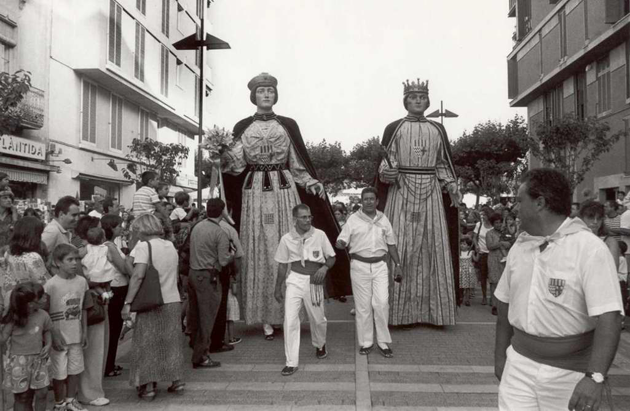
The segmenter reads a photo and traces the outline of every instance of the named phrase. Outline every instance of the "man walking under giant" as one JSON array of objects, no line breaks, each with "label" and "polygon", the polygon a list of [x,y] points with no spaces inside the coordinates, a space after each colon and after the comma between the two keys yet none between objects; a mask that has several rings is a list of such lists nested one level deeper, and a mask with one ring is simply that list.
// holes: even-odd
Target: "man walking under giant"
[{"label": "man walking under giant", "polygon": [[382,144],[387,153],[380,165],[377,185],[379,193],[379,207],[392,224],[404,272],[401,284],[393,283],[390,293],[390,310],[389,323],[393,325],[408,325],[418,323],[430,323],[438,326],[455,324],[455,312],[458,283],[458,206],[460,197],[446,132],[442,125],[426,119],[424,114],[430,104],[428,82],[423,82],[403,82],[404,90],[403,104],[408,113],[406,117],[389,124],[384,131]]}]

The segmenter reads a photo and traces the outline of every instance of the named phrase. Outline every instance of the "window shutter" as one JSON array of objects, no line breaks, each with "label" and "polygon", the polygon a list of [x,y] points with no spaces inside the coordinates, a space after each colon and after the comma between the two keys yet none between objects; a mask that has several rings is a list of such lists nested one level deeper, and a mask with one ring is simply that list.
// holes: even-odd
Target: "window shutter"
[{"label": "window shutter", "polygon": [[90,100],[89,119],[89,142],[96,143],[96,115],[97,95],[98,89],[96,85],[90,84],[89,87],[90,91],[89,96]]},{"label": "window shutter", "polygon": [[90,83],[83,81],[83,90],[82,113],[82,141],[89,141],[90,121]]},{"label": "window shutter", "polygon": [[118,150],[122,150],[122,136],[123,108],[124,102],[121,97],[120,99],[119,97],[118,110],[118,114],[117,112],[118,118],[117,137],[116,144],[117,142],[117,147],[116,147]]},{"label": "window shutter", "polygon": [[622,0],[605,0],[605,23],[609,24],[613,24],[617,22],[621,17],[622,5]]},{"label": "window shutter", "polygon": [[146,30],[143,26],[141,30],[140,52],[140,80],[144,82],[145,76],[145,48]]},{"label": "window shutter", "polygon": [[108,57],[109,61],[115,62],[115,54],[116,32],[116,25],[115,18],[116,8],[116,4],[114,0],[110,0],[109,28]]},{"label": "window shutter", "polygon": [[138,79],[140,79],[140,30],[141,32],[140,23],[136,21],[135,40],[134,63],[134,77]]},{"label": "window shutter", "polygon": [[121,28],[122,12],[122,8],[116,4],[116,59],[115,63],[119,66],[121,65],[121,50],[122,46],[121,41]]},{"label": "window shutter", "polygon": [[170,0],[162,0],[162,33],[167,37],[169,37],[170,26],[169,22],[170,12]]},{"label": "window shutter", "polygon": [[118,99],[115,95],[111,94],[111,111],[110,116],[111,114],[110,135],[110,147],[114,149],[116,148],[116,135],[118,127],[117,111]]}]

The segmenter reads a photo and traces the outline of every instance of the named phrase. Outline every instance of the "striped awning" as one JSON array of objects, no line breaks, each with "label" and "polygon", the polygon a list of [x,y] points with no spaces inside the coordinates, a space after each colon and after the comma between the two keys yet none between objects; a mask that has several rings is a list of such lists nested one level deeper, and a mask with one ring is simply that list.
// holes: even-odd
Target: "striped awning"
[{"label": "striped awning", "polygon": [[0,167],[0,171],[8,174],[10,180],[14,182],[26,182],[44,185],[48,184],[48,172],[30,171]]}]

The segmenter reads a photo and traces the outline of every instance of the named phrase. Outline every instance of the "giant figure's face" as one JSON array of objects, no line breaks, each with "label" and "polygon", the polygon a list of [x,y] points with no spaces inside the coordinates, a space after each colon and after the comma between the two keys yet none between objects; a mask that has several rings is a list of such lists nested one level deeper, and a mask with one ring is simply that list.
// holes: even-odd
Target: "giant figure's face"
[{"label": "giant figure's face", "polygon": [[256,106],[260,109],[265,109],[267,110],[272,108],[275,103],[276,95],[275,89],[272,87],[258,87],[256,91]]},{"label": "giant figure's face", "polygon": [[424,115],[424,113],[428,108],[430,103],[428,94],[424,93],[410,93],[406,98],[406,107],[409,113],[415,115]]}]

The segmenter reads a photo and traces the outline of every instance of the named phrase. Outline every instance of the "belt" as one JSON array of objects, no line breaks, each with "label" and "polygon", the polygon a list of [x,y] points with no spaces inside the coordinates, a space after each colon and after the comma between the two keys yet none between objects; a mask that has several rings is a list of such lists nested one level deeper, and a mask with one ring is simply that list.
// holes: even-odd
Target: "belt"
[{"label": "belt", "polygon": [[357,254],[352,254],[351,252],[350,257],[351,259],[370,264],[381,262],[386,260],[386,258],[387,254],[377,257],[364,257]]},{"label": "belt", "polygon": [[323,264],[316,262],[306,260],[304,266],[301,265],[301,261],[295,261],[290,263],[290,270],[300,274],[312,276],[323,266]]},{"label": "belt", "polygon": [[594,336],[594,331],[587,332],[583,334],[574,335],[563,337],[542,337],[531,335],[515,327],[511,342],[513,349],[520,354],[536,362],[547,365],[559,368],[583,373],[587,371],[588,365],[591,355],[592,347]]},{"label": "belt", "polygon": [[426,175],[435,175],[436,173],[436,168],[434,167],[407,167],[399,166],[398,171],[403,174]]},{"label": "belt", "polygon": [[285,163],[277,163],[275,164],[250,164],[248,167],[248,171],[276,171],[288,169]]}]

